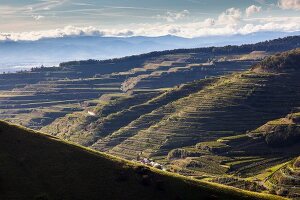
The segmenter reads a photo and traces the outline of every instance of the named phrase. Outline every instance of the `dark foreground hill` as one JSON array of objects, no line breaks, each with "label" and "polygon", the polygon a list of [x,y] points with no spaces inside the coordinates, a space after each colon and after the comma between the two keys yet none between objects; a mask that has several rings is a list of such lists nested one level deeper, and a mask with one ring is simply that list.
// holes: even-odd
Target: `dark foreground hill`
[{"label": "dark foreground hill", "polygon": [[0,199],[10,200],[23,199],[68,199],[77,200],[108,199],[147,199],[151,200],[156,199],[252,199],[269,199],[280,198],[265,194],[257,194],[234,189],[226,188],[222,186],[196,181],[191,179],[165,172],[141,166],[78,146],[61,141],[56,138],[2,122],[0,122],[0,156],[1,160],[0,167]]}]

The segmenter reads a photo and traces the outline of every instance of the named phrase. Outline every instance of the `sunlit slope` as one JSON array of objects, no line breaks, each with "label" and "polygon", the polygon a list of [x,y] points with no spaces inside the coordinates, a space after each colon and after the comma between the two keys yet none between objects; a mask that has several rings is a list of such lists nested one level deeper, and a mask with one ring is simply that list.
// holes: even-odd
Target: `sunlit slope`
[{"label": "sunlit slope", "polygon": [[[299,50],[295,50],[281,55],[272,57],[275,67],[280,66],[284,69],[272,70],[260,70],[261,65],[258,65],[250,71],[244,72],[222,77],[217,81],[185,97],[170,103],[164,107],[154,110],[150,115],[158,115],[168,110],[162,119],[145,129],[140,130],[136,133],[119,144],[108,150],[110,153],[133,159],[140,151],[146,156],[166,155],[172,149],[187,146],[194,145],[199,142],[211,140],[226,136],[234,135],[255,129],[260,126],[269,121],[286,115],[295,107],[299,106],[300,95]],[[140,123],[148,123],[146,118]],[[97,145],[92,146],[97,149]]]},{"label": "sunlit slope", "polygon": [[8,200],[25,199],[125,199],[271,199],[276,197],[265,195],[246,192],[239,190],[230,189],[207,183],[194,181],[190,179],[139,166],[104,154],[99,153],[61,141],[56,138],[2,122],[0,122],[0,155],[1,159],[0,170],[0,198]]},{"label": "sunlit slope", "polygon": [[282,195],[288,195],[288,196],[293,198],[298,199],[300,198],[300,157],[299,157],[286,164],[273,173],[266,179],[265,184],[270,190],[277,194]]},{"label": "sunlit slope", "polygon": [[[131,124],[131,122],[139,121],[147,116],[148,122],[150,123],[142,127],[146,127],[160,120],[165,116],[163,114],[151,116],[151,113],[157,109],[161,108],[173,101],[189,95],[193,92],[197,91],[213,81],[213,79],[207,79],[178,87],[177,88],[164,91],[148,92],[143,93],[135,92],[129,94],[125,94],[121,97],[107,103],[103,105],[99,105],[94,108],[95,116],[91,117],[86,113],[81,112],[70,114],[63,118],[58,119],[48,126],[42,128],[42,131],[65,139],[85,145],[92,145],[100,139],[98,138],[110,137],[115,132],[121,132],[122,139],[126,136],[122,133],[125,133],[127,137],[134,134],[129,129],[121,131],[121,129]],[[141,126],[134,126],[135,131],[142,128]],[[121,142],[119,137],[117,137],[117,142]],[[111,140],[110,143],[116,143]],[[114,145],[112,144],[108,146]]]},{"label": "sunlit slope", "polygon": [[[91,116],[88,112],[90,111],[77,112],[70,114],[56,120],[50,125],[42,128],[41,130],[55,136],[74,142],[87,146],[94,143],[95,140],[102,135],[107,134],[116,130],[126,122],[136,118],[142,114],[141,110],[137,108],[137,105],[146,103],[150,99],[162,93],[158,91],[156,92],[150,92],[139,94],[123,94],[115,99],[110,99],[99,104],[93,108],[90,112],[93,112],[95,116]],[[98,134],[100,129],[102,130],[101,134]]]},{"label": "sunlit slope", "polygon": [[[215,171],[210,172],[213,175],[218,174],[220,175],[225,174],[229,174],[244,178],[255,177],[253,180],[258,179],[259,181],[263,181],[263,174],[267,174],[268,168],[284,163],[296,157],[300,154],[300,149],[299,144],[300,140],[299,117],[299,113],[298,112],[287,115],[286,117],[270,121],[254,130],[240,135],[220,138],[216,140],[207,142],[201,142],[192,147],[183,148],[186,155],[191,155],[189,159],[185,156],[181,157],[173,153],[168,156],[169,160],[178,160],[177,163],[186,161],[187,165],[192,162],[202,163],[200,162],[209,156],[213,158],[214,162],[219,164]],[[211,167],[203,165],[194,170],[201,172],[207,172]],[[193,156],[192,153],[200,155],[201,156]],[[176,165],[176,163],[171,161],[171,165]],[[221,169],[223,169],[223,172],[220,174]],[[183,168],[188,169],[188,166]]]}]

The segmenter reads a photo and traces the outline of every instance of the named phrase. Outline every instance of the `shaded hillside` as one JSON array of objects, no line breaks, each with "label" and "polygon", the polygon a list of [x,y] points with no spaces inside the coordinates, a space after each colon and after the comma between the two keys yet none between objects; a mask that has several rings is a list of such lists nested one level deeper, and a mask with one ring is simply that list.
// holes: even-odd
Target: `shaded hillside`
[{"label": "shaded hillside", "polygon": [[56,138],[0,122],[0,155],[1,159],[0,170],[0,198],[8,200],[27,199],[100,199],[200,199],[273,199],[277,197],[262,194],[258,194],[231,189],[217,185],[207,183],[193,180],[168,173],[133,164],[122,160],[61,141]]},{"label": "shaded hillside", "polygon": [[252,68],[253,71],[268,72],[285,72],[298,71],[299,69],[300,52],[300,48],[281,54],[277,54],[273,56],[271,56],[263,60],[263,61]]},{"label": "shaded hillside", "polygon": [[300,142],[300,113],[294,113],[290,114],[284,118],[279,119],[271,121],[255,130],[255,131],[251,132],[252,137],[263,137],[268,145],[272,146],[277,147],[289,146],[294,144]]}]

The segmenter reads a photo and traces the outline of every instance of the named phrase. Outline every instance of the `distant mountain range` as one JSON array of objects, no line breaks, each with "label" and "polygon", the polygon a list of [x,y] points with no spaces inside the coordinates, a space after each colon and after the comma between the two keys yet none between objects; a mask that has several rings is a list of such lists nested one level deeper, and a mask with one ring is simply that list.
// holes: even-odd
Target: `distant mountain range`
[{"label": "distant mountain range", "polygon": [[295,35],[299,35],[300,32],[260,32],[246,35],[216,36],[212,36],[193,38],[185,38],[169,35],[157,37],[146,37],[142,36],[130,37],[111,37],[89,36],[79,36],[56,38],[46,38],[34,41],[4,41],[0,42],[0,50],[1,58],[0,65],[0,71],[16,71],[28,67],[44,65],[48,66],[57,65],[61,62],[72,60],[97,59],[106,59],[144,53],[148,52],[174,49],[181,48],[190,48],[212,46],[237,45],[255,43],[261,41],[273,39],[280,37]]}]

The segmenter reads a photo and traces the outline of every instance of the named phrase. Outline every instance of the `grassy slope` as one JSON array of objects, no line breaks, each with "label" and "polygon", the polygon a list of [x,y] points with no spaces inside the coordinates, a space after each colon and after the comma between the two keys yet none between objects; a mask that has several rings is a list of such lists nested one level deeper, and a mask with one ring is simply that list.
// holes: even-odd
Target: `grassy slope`
[{"label": "grassy slope", "polygon": [[[43,131],[83,145],[90,145],[94,140],[93,148],[104,151],[126,158],[135,158],[142,150],[145,156],[162,155],[166,156],[169,151],[173,149],[197,144],[198,142],[214,140],[229,135],[236,135],[257,128],[270,120],[284,116],[295,106],[299,106],[300,92],[300,85],[298,81],[299,72],[291,72],[283,73],[275,72],[269,73],[253,70],[248,72],[238,73],[210,80],[206,79],[186,84],[182,87],[174,88],[153,99],[145,99],[143,103],[138,103],[131,105],[126,108],[116,105],[115,111],[106,116],[98,115],[94,117],[94,121],[87,121],[77,117],[75,121],[67,117],[58,119],[50,125],[41,129]],[[119,104],[129,104],[121,99]],[[134,99],[129,102],[134,102]]]},{"label": "grassy slope", "polygon": [[[296,112],[288,115],[284,118],[270,121],[264,125],[246,134],[230,137],[221,138],[215,141],[206,142],[202,142],[193,147],[187,147],[182,149],[187,157],[183,159],[177,158],[171,162],[170,166],[175,167],[184,164],[183,169],[186,171],[190,169],[186,164],[198,162],[201,163],[201,167],[191,169],[200,172],[209,173],[213,178],[205,179],[224,184],[254,191],[260,191],[253,184],[261,185],[265,186],[260,190],[267,190],[272,193],[290,197],[300,197],[300,171],[299,169],[300,163],[298,158],[298,164],[294,164],[295,158],[299,156],[300,152],[299,139],[299,119],[300,113],[295,110]],[[276,145],[267,143],[267,138],[270,133],[273,141],[278,141]],[[205,162],[207,158],[215,161],[207,166]],[[219,172],[222,167],[228,171]],[[218,165],[213,165],[217,163]],[[216,176],[220,178],[215,178]]]},{"label": "grassy slope", "polygon": [[[300,50],[296,50],[273,57],[262,62],[263,66],[268,62],[276,66],[287,66],[279,71],[274,70],[270,73],[263,70],[252,70],[247,72],[239,73],[223,77],[216,82],[186,97],[173,102],[151,113],[153,115],[158,115],[165,112],[166,107],[168,111],[163,119],[144,130],[141,130],[109,151],[111,153],[125,157],[133,158],[142,150],[145,156],[166,155],[171,149],[194,145],[199,142],[217,139],[229,135],[236,135],[254,129],[270,120],[284,116],[288,113],[295,107],[299,106],[300,92],[300,84],[298,80],[300,75],[298,68]],[[287,63],[281,62],[288,56]],[[139,123],[148,123],[147,119]]]},{"label": "grassy slope", "polygon": [[287,163],[273,167],[277,169],[272,172],[265,180],[264,185],[270,190],[275,193],[280,194],[288,195],[288,196],[293,198],[298,199],[300,198],[300,171],[299,164],[300,157],[298,157]]},{"label": "grassy slope", "polygon": [[195,181],[184,177],[152,169],[142,168],[132,163],[65,142],[53,137],[2,122],[0,122],[0,156],[1,160],[0,167],[0,199],[40,199],[82,199],[270,199],[281,198],[262,194],[257,194],[229,188],[222,186]]},{"label": "grassy slope", "polygon": [[[239,134],[255,128],[270,120],[287,114],[293,106],[299,105],[297,100],[300,98],[299,85],[296,81],[299,74],[256,74],[251,72],[247,73],[232,75],[221,79],[215,84],[191,95],[171,103],[164,108],[156,110],[152,115],[159,114],[169,107],[174,108],[171,113],[166,113],[166,117],[157,123],[145,130],[141,130],[136,134],[113,149],[113,153],[121,153],[128,149],[133,151],[124,153],[134,157],[139,151],[145,151],[145,156],[150,151],[150,156],[157,153],[164,154],[171,149],[195,144],[202,141],[207,141],[225,136],[228,134]],[[285,90],[288,86],[289,90]],[[148,123],[146,121],[141,123]]]},{"label": "grassy slope", "polygon": [[[157,95],[149,95],[151,92],[131,95],[124,98],[120,98],[114,101],[109,101],[105,106],[101,105],[95,108],[97,115],[91,119],[91,117],[86,115],[82,117],[82,111],[75,114],[66,115],[64,118],[59,118],[49,125],[42,128],[41,131],[85,146],[92,141],[97,141],[97,137],[101,138],[106,136],[110,136],[104,139],[110,143],[102,145],[103,149],[109,148],[114,142],[115,138],[119,144],[122,140],[120,135],[124,138],[124,132],[128,138],[130,135],[134,135],[133,131],[129,129],[123,130],[117,130],[138,119],[152,112],[152,111],[188,95],[193,92],[197,91],[213,81],[213,79],[206,79],[176,87],[161,93],[157,93]],[[158,121],[162,118],[156,115],[155,118],[148,118],[151,122]],[[109,134],[119,131],[116,137]],[[143,127],[134,126],[135,131]],[[104,111],[110,111],[108,113]]]}]

